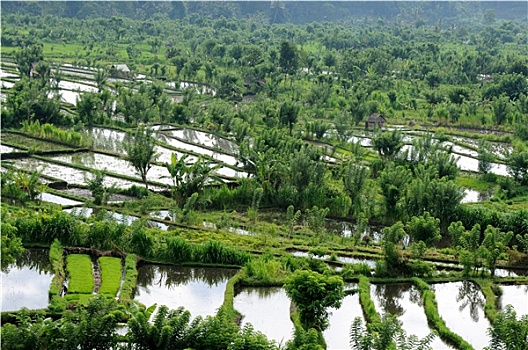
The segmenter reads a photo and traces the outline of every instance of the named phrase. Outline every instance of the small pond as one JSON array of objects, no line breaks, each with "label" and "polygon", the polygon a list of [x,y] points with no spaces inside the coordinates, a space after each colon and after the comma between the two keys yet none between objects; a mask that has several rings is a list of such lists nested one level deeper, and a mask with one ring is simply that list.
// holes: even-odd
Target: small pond
[{"label": "small pond", "polygon": [[[105,211],[105,217],[109,220],[114,220],[121,224],[129,226],[134,222],[140,218],[138,217],[109,211]],[[93,208],[85,207],[74,207],[76,208],[65,209],[64,211],[76,216],[87,218],[93,215]],[[146,226],[150,228],[157,228],[166,231],[170,227],[166,224],[155,221],[149,220],[146,222]]]},{"label": "small pond", "polygon": [[481,349],[489,345],[489,337],[486,331],[490,325],[489,321],[485,318],[484,309],[485,299],[478,286],[472,282],[466,281],[460,282],[434,284],[430,286],[435,292],[439,314],[445,321],[447,327],[460,336],[469,343],[476,349]]},{"label": "small pond", "polygon": [[44,249],[27,249],[24,254],[16,260],[16,262],[8,266],[7,271],[1,271],[2,290],[1,305],[1,311],[17,311],[24,307],[31,309],[43,309],[48,307],[48,293],[52,278],[51,267],[49,260],[49,251]]},{"label": "small pond", "polygon": [[[362,309],[359,300],[359,293],[355,293],[351,295],[348,295],[343,299],[341,307],[338,309],[330,308],[329,328],[324,331],[323,335],[327,344],[327,350],[350,349],[349,343],[350,339],[349,332],[350,334],[350,327],[356,317],[360,317],[362,321],[362,325],[365,326]],[[357,284],[349,284],[345,289],[357,289]]]},{"label": "small pond", "polygon": [[217,268],[191,267],[149,264],[138,268],[137,288],[135,294],[134,299],[140,302],[148,307],[156,303],[159,305],[165,305],[171,309],[175,309],[181,306],[190,311],[193,318],[199,315],[203,316],[214,315],[223,302],[225,289],[228,279],[237,273],[237,269]]},{"label": "small pond", "polygon": [[87,128],[82,131],[83,136],[89,137],[93,141],[93,148],[105,150],[118,153],[123,153],[123,141],[126,133],[122,131],[97,127],[93,127],[91,128]]},{"label": "small pond", "polygon": [[293,324],[290,319],[290,308],[291,302],[283,288],[277,287],[244,287],[238,292],[234,298],[234,308],[243,315],[241,328],[246,323],[252,324],[255,330],[259,331],[266,335],[268,339],[273,340],[278,344],[285,344],[287,340],[291,339],[294,329]]},{"label": "small pond", "polygon": [[524,315],[528,315],[528,285],[500,285],[503,292],[502,297],[499,297],[498,304],[499,309],[503,310],[506,305],[512,305],[516,313],[518,319]]},{"label": "small pond", "polygon": [[[381,315],[388,313],[396,315],[407,335],[416,335],[420,340],[432,332],[428,325],[420,293],[418,289],[411,283],[395,283],[393,284],[387,284],[371,285],[371,297],[375,305],[377,312]],[[431,344],[432,349],[442,349],[449,348],[443,343],[439,337],[436,337]]]}]

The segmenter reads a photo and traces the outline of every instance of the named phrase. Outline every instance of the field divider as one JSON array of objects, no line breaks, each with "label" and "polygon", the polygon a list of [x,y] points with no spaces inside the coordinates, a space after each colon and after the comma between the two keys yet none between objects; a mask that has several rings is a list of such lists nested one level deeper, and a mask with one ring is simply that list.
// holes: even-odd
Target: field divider
[{"label": "field divider", "polygon": [[465,350],[473,350],[473,347],[460,336],[449,329],[442,318],[440,317],[434,291],[432,291],[428,283],[417,277],[413,277],[412,280],[420,292],[423,302],[424,311],[430,327],[436,331],[442,340],[458,349]]}]

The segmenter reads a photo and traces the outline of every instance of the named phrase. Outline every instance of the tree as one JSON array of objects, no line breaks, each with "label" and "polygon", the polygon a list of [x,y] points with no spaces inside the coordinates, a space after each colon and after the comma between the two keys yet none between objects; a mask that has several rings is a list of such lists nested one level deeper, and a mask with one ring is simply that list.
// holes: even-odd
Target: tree
[{"label": "tree", "polygon": [[322,275],[316,272],[307,270],[296,270],[290,277],[284,285],[287,294],[295,304],[299,310],[301,322],[306,330],[313,328],[319,331],[325,330],[328,326],[328,311],[325,309],[329,307],[339,308],[345,295],[344,290],[344,283],[341,277],[337,276],[330,276]]},{"label": "tree", "polygon": [[491,169],[492,163],[494,160],[493,150],[491,144],[485,140],[481,139],[478,146],[478,169],[480,173],[487,174]]},{"label": "tree", "polygon": [[22,76],[31,76],[33,70],[43,59],[43,48],[42,44],[36,44],[34,45],[26,46],[20,50],[15,52],[15,58],[18,70],[19,70]]},{"label": "tree", "polygon": [[[299,60],[297,49],[294,44],[286,41],[281,42],[279,64],[282,70],[282,72],[285,76],[285,84],[286,82],[286,76],[294,74],[298,70]],[[292,84],[293,80],[292,77],[290,85]]]},{"label": "tree", "polygon": [[508,173],[520,183],[523,184],[528,184],[528,150],[524,150],[521,148],[516,148],[506,156],[506,160],[508,171]]},{"label": "tree", "polygon": [[373,144],[374,148],[378,152],[380,156],[391,159],[396,156],[403,146],[403,141],[401,133],[397,130],[393,130],[392,132],[382,132],[377,135],[373,140]]},{"label": "tree", "polygon": [[528,342],[528,315],[524,315],[517,320],[516,313],[511,305],[507,305],[504,311],[498,314],[492,326],[488,329],[488,333],[490,336],[490,346],[484,349],[489,350],[519,350],[526,349],[526,345]]},{"label": "tree", "polygon": [[389,227],[384,228],[383,233],[382,244],[382,248],[385,261],[388,272],[389,271],[400,266],[402,262],[402,256],[400,247],[399,247],[402,240],[406,234],[403,223],[399,221],[393,225]]},{"label": "tree", "polygon": [[97,120],[98,113],[100,102],[98,95],[94,93],[89,92],[85,92],[77,99],[76,104],[76,108],[80,117],[81,121],[91,127]]},{"label": "tree", "polygon": [[7,108],[1,112],[2,127],[19,127],[23,121],[30,122],[37,120],[43,123],[61,124],[62,118],[60,111],[60,102],[58,94],[52,95],[53,93],[49,81],[24,77],[20,81],[16,82],[11,90],[13,92],[8,94],[5,105]]},{"label": "tree", "polygon": [[413,216],[410,221],[406,225],[406,230],[410,237],[415,241],[422,241],[429,245],[441,239],[439,224],[440,220],[433,217],[426,211],[420,217]]},{"label": "tree", "polygon": [[496,125],[501,125],[506,122],[508,118],[510,113],[511,107],[508,96],[501,96],[499,97],[495,97],[492,102],[493,119]]},{"label": "tree", "polygon": [[282,125],[288,125],[290,135],[292,135],[293,126],[297,121],[300,109],[300,108],[296,103],[287,101],[281,105],[279,113],[279,119]]},{"label": "tree", "polygon": [[155,150],[156,146],[155,132],[152,128],[143,124],[140,124],[135,131],[127,133],[123,143],[124,149],[127,154],[126,158],[140,176],[146,187],[148,190],[147,174],[151,167],[151,162],[155,161],[158,155]]},{"label": "tree", "polygon": [[485,260],[486,267],[491,270],[491,275],[494,276],[497,261],[501,255],[506,249],[513,236],[513,231],[506,232],[501,232],[499,228],[496,228],[490,225],[488,225],[484,233],[484,237],[481,248],[483,250],[482,255],[484,256]]},{"label": "tree", "polygon": [[3,271],[8,268],[9,264],[14,263],[16,259],[24,250],[22,246],[22,242],[20,238],[16,236],[17,228],[9,223],[2,221],[1,240],[1,253],[0,257],[1,261],[0,268]]}]

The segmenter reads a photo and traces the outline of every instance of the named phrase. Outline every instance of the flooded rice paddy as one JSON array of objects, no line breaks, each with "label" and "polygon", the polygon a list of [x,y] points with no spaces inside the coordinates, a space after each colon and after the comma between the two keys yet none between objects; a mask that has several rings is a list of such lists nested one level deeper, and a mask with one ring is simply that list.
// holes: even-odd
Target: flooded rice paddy
[{"label": "flooded rice paddy", "polygon": [[214,315],[223,302],[225,289],[228,279],[235,275],[237,271],[236,269],[220,268],[208,268],[176,266],[155,265],[149,264],[138,268],[137,288],[135,294],[134,299],[147,306],[155,304],[168,306],[171,310],[182,306],[189,310],[193,318],[197,316],[204,316]]},{"label": "flooded rice paddy", "polygon": [[523,316],[528,314],[528,285],[500,285],[503,293],[499,298],[498,302],[498,306],[499,310],[503,310],[507,305],[511,305],[516,313],[518,319]]},{"label": "flooded rice paddy", "polygon": [[472,282],[467,281],[459,282],[434,284],[430,286],[435,292],[439,314],[444,320],[447,327],[460,336],[476,349],[481,349],[488,345],[490,339],[487,330],[490,325],[484,314],[484,308],[485,300],[483,295],[477,285]]},{"label": "flooded rice paddy", "polygon": [[1,311],[17,311],[24,307],[30,309],[45,309],[48,305],[48,293],[52,278],[51,267],[49,260],[49,251],[44,249],[27,249],[16,261],[14,264],[9,265],[6,271],[2,271],[0,275],[2,283],[1,304]]},{"label": "flooded rice paddy", "polygon": [[[354,293],[345,297],[340,308],[338,309],[331,308],[330,311],[329,324],[329,328],[324,331],[323,335],[327,344],[327,350],[350,349],[349,343],[350,337],[349,338],[350,327],[355,318],[357,317],[361,318],[363,326],[365,324],[363,314],[359,300],[359,293]],[[349,284],[345,289],[357,289],[357,284]]]},{"label": "flooded rice paddy", "polygon": [[243,287],[236,295],[233,302],[234,308],[243,315],[241,328],[246,323],[251,323],[255,330],[259,331],[266,335],[268,339],[273,340],[278,344],[284,345],[287,340],[291,339],[294,329],[292,321],[290,319],[290,308],[291,302],[283,288],[277,287]]},{"label": "flooded rice paddy", "polygon": [[[420,340],[432,332],[428,325],[423,306],[423,302],[419,291],[412,283],[396,283],[394,284],[387,284],[371,285],[371,297],[375,305],[376,309],[380,315],[387,313],[395,315],[402,324],[402,329],[409,335],[416,335]],[[443,343],[439,337],[435,337],[431,345],[433,349],[442,349],[449,348]]]}]

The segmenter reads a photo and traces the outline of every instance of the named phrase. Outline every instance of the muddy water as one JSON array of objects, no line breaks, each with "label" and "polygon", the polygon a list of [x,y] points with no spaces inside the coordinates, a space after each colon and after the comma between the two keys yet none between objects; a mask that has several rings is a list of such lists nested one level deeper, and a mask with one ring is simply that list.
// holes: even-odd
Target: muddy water
[{"label": "muddy water", "polygon": [[357,231],[359,229],[362,231],[360,234],[361,239],[368,239],[376,242],[380,240],[382,236],[381,232],[383,228],[369,225],[365,228],[358,228],[358,225],[354,223],[344,221],[330,220],[325,220],[325,227],[327,231],[337,233],[344,237],[352,237]]},{"label": "muddy water", "polygon": [[[328,311],[330,312],[329,323],[329,328],[323,332],[323,335],[327,344],[327,350],[350,349],[349,343],[350,337],[349,338],[350,327],[355,318],[357,317],[361,318],[363,326],[365,324],[361,307],[359,300],[359,293],[354,293],[356,294],[348,295],[343,299],[342,306],[338,309],[330,308]],[[346,287],[346,289],[357,289],[357,285],[351,284]]]},{"label": "muddy water", "polygon": [[190,311],[193,318],[199,315],[203,316],[214,315],[223,302],[225,289],[228,279],[236,274],[237,269],[217,268],[200,268],[149,264],[138,268],[137,288],[134,298],[145,305],[150,306],[156,303],[159,305],[165,305],[171,309],[175,309],[181,306]]},{"label": "muddy water", "polygon": [[481,349],[489,345],[489,337],[486,331],[490,325],[489,321],[485,317],[483,309],[485,303],[485,299],[477,285],[468,281],[463,282],[445,283],[431,285],[431,288],[435,291],[439,314],[445,321],[448,328],[459,335],[476,349]]},{"label": "muddy water", "polygon": [[[70,184],[82,185],[86,184],[86,179],[90,177],[89,173],[86,171],[74,168],[56,164],[33,158],[27,158],[23,159],[16,159],[14,165],[15,167],[32,171],[37,170],[43,174],[66,182]],[[141,187],[145,185],[140,182],[130,181],[110,176],[106,176],[103,183],[105,187],[110,187],[114,185],[119,188],[127,188],[133,185],[139,186]],[[154,186],[150,186],[151,189],[156,190],[162,190],[162,188]]]},{"label": "muddy water", "polygon": [[[114,173],[126,176],[134,177],[141,181],[140,177],[128,161],[116,157],[98,153],[84,152],[83,153],[67,154],[51,157],[51,159],[74,164],[78,164],[99,170],[107,170]],[[147,174],[148,181],[152,181],[168,185],[172,185],[172,180],[167,177],[169,174],[166,168],[158,165],[152,165]]]},{"label": "muddy water", "polygon": [[234,154],[238,152],[238,145],[226,139],[217,136],[213,134],[203,132],[191,129],[180,129],[178,130],[171,130],[164,132],[170,135],[181,139],[190,142],[221,149],[229,153],[233,153]]},{"label": "muddy water", "polygon": [[98,127],[91,127],[93,128],[88,128],[82,131],[83,136],[89,136],[93,141],[93,148],[100,149],[118,153],[123,153],[123,141],[126,133],[121,131],[111,129],[107,129]]},{"label": "muddy water", "polygon": [[[389,284],[371,285],[371,297],[374,302],[377,311],[381,314],[389,313],[397,316],[402,325],[403,330],[409,335],[415,334],[420,340],[433,331],[429,328],[423,307],[423,302],[421,298],[420,293],[412,283],[396,283],[394,284]],[[436,337],[431,344],[432,349],[444,349],[449,348],[443,343],[439,337]]]},{"label": "muddy water", "polygon": [[266,335],[268,339],[273,340],[278,344],[284,345],[286,341],[292,338],[294,328],[290,318],[290,309],[291,301],[287,296],[283,288],[275,287],[245,287],[238,292],[234,299],[234,308],[243,315],[242,324],[249,323],[253,325],[254,329],[261,332]]},{"label": "muddy water", "polygon": [[238,163],[235,157],[221,153],[217,152],[201,147],[195,145],[182,142],[174,138],[166,137],[163,141],[174,147],[184,150],[200,154],[209,156],[217,160],[230,165],[235,165]]},{"label": "muddy water", "polygon": [[45,193],[41,193],[39,197],[41,201],[50,202],[56,204],[58,204],[64,206],[72,206],[81,205],[84,203],[77,201],[73,200],[53,194],[44,192]]},{"label": "muddy water", "polygon": [[16,151],[16,149],[12,147],[3,145],[0,145],[0,153],[11,153]]},{"label": "muddy water", "polygon": [[15,311],[25,307],[29,309],[45,309],[48,305],[48,293],[50,284],[53,277],[51,273],[51,266],[49,262],[49,251],[42,249],[29,249],[13,264],[9,265],[7,272],[1,272],[2,289],[1,298],[1,311]]},{"label": "muddy water", "polygon": [[524,315],[528,315],[528,285],[500,285],[503,292],[502,296],[499,299],[498,308],[503,311],[506,305],[512,305],[516,313],[518,319]]}]

